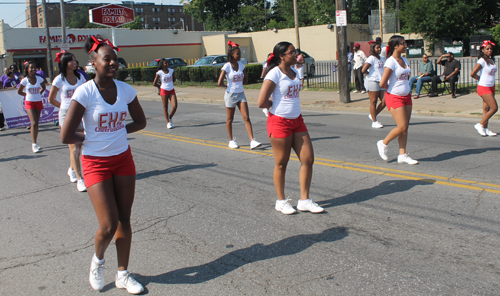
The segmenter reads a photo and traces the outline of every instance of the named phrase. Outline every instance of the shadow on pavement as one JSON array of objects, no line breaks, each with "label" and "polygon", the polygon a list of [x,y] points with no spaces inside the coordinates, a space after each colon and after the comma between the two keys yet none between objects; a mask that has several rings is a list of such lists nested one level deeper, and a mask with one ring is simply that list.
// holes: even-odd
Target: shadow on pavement
[{"label": "shadow on pavement", "polygon": [[500,148],[479,148],[475,149],[468,149],[460,151],[451,151],[440,154],[437,155],[433,157],[423,158],[418,158],[419,162],[430,161],[428,162],[435,161],[433,162],[440,161],[448,160],[450,159],[463,156],[470,155],[478,154],[490,151],[496,151],[500,150]]},{"label": "shadow on pavement", "polygon": [[156,170],[140,173],[136,175],[136,180],[144,179],[150,177],[166,174],[171,173],[175,173],[189,170],[213,167],[217,166],[217,164],[211,163],[210,164],[194,165],[180,165],[172,167],[162,170]]},{"label": "shadow on pavement", "polygon": [[379,196],[390,194],[397,192],[407,191],[416,186],[421,185],[430,185],[436,181],[434,180],[419,181],[415,180],[391,180],[389,181],[385,181],[376,186],[372,188],[360,190],[353,192],[341,197],[334,198],[329,200],[321,201],[315,201],[320,205],[325,208],[327,208],[356,203],[367,201]]},{"label": "shadow on pavement", "polygon": [[32,155],[20,155],[12,157],[4,158],[0,158],[0,162],[6,162],[14,160],[25,159],[32,159],[45,157],[48,155],[44,155],[40,153]]},{"label": "shadow on pavement", "polygon": [[145,276],[137,275],[135,278],[145,286],[149,283],[172,284],[196,284],[205,282],[217,278],[249,263],[271,259],[283,256],[288,256],[297,254],[305,250],[318,242],[333,242],[343,239],[349,235],[346,227],[335,227],[316,234],[305,234],[293,236],[268,245],[259,244],[255,244],[247,248],[236,250],[225,255],[213,261],[201,265],[183,268],[154,276]]}]

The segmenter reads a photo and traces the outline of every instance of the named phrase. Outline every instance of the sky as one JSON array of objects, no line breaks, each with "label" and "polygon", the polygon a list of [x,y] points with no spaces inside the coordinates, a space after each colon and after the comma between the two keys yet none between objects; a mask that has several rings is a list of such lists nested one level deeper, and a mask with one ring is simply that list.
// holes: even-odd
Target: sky
[{"label": "sky", "polygon": [[[0,0],[0,19],[3,19],[9,26],[19,28],[26,28],[25,16],[26,4],[26,0]],[[112,0],[105,1],[95,0],[76,0],[75,3],[85,4],[86,3],[94,3],[113,4],[121,4],[122,1]],[[180,0],[145,0],[141,1],[134,1],[137,2],[153,2],[157,4],[174,5],[180,5]],[[59,0],[53,1],[55,0],[47,1],[47,3],[59,3]],[[37,0],[37,4],[41,4],[41,0]]]}]

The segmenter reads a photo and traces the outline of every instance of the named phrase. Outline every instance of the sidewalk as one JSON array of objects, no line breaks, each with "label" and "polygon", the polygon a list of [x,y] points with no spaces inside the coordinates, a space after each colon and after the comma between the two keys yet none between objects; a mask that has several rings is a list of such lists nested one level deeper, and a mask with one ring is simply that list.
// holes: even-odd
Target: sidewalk
[{"label": "sidewalk", "polygon": [[[456,99],[452,99],[451,95],[447,94],[436,97],[430,98],[425,94],[421,95],[419,99],[413,101],[413,114],[436,116],[482,117],[482,99],[475,93],[469,94],[458,94]],[[305,90],[301,91],[300,98],[303,110],[313,110],[336,111],[363,113],[369,113],[369,101],[368,94],[355,94],[351,93],[351,103],[341,103],[339,95],[336,91],[309,91]],[[224,104],[224,90],[219,88],[185,87],[176,88],[176,91],[179,103],[188,102],[199,103]],[[160,96],[156,94],[156,89],[152,87],[140,86],[134,86],[138,91],[138,99],[145,100],[161,101]],[[245,93],[250,106],[257,106],[257,99],[259,94],[259,90],[250,90],[246,89]],[[492,119],[499,119],[500,115],[495,115]],[[388,112],[387,109],[382,112]]]}]

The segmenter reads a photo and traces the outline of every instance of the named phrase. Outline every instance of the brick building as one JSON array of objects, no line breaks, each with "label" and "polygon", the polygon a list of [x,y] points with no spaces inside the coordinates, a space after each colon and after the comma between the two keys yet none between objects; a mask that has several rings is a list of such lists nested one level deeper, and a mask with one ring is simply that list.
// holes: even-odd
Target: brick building
[{"label": "brick building", "polygon": [[[144,29],[183,29],[187,31],[204,31],[204,25],[195,20],[191,15],[184,13],[182,5],[159,5],[149,2],[122,1],[122,6],[129,7],[135,10],[135,15],[140,17]],[[30,8],[26,10],[27,28],[45,27],[45,22],[43,12],[43,8],[41,4],[37,5],[35,0],[27,0],[27,6]],[[60,1],[52,3],[46,3],[48,24],[49,27],[61,27],[61,22]],[[82,4],[74,3],[65,3],[64,8],[66,21],[71,19],[73,11],[80,7],[87,7],[90,9],[105,5],[104,3],[86,3]]]}]

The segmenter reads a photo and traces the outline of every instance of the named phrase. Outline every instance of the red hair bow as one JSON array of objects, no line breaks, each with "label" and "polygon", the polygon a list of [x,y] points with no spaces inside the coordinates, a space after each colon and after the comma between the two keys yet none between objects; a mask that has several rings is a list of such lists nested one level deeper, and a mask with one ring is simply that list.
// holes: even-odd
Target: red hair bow
[{"label": "red hair bow", "polygon": [[237,44],[231,41],[228,41],[227,45],[233,47],[234,48],[235,47],[239,47],[239,44]]},{"label": "red hair bow", "polygon": [[389,51],[390,47],[388,46],[386,46],[386,57],[389,57]]},{"label": "red hair bow", "polygon": [[95,51],[99,45],[107,45],[111,47],[113,49],[117,51],[121,51],[120,50],[119,48],[114,46],[108,39],[99,39],[94,36],[92,36],[92,38],[95,42],[92,46],[88,53],[90,54],[90,52]]},{"label": "red hair bow", "polygon": [[59,62],[61,62],[61,58],[64,53],[66,53],[66,51],[64,50],[62,50],[56,54],[55,62],[61,63]]},{"label": "red hair bow", "polygon": [[495,46],[495,43],[494,43],[489,40],[484,40],[482,46],[480,47],[486,47],[491,44],[493,46]]},{"label": "red hair bow", "polygon": [[273,53],[272,52],[267,60],[267,65],[269,65],[270,61],[275,57]]},{"label": "red hair bow", "polygon": [[29,61],[26,61],[22,64],[25,66],[29,64]]}]

